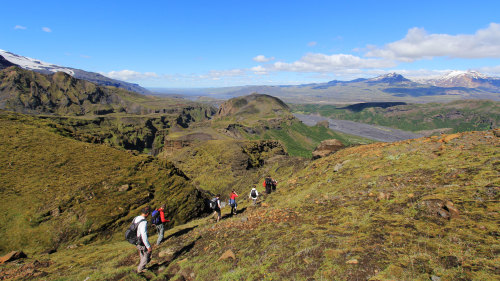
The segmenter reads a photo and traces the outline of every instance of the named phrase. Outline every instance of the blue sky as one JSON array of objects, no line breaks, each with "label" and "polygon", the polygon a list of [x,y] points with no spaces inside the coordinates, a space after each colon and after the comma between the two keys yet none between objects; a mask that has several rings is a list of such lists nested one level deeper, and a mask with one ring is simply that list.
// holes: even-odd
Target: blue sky
[{"label": "blue sky", "polygon": [[500,1],[314,1],[273,0],[231,1],[168,1],[49,1],[28,1],[18,0],[1,2],[2,18],[0,22],[0,49],[47,62],[101,73],[110,77],[137,83],[146,87],[212,87],[265,84],[295,84],[370,77],[394,71],[409,77],[439,75],[451,70],[476,70],[496,76],[500,75]]}]

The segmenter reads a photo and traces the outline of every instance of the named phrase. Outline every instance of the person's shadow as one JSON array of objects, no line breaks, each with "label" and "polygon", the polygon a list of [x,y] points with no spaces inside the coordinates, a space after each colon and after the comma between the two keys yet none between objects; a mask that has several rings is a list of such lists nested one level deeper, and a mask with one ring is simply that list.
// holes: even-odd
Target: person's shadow
[{"label": "person's shadow", "polygon": [[224,219],[226,219],[238,214],[243,213],[244,213],[247,208],[248,207],[244,207],[244,208],[239,209],[238,208],[234,214],[228,213],[230,214],[225,214],[221,216],[221,220]]}]

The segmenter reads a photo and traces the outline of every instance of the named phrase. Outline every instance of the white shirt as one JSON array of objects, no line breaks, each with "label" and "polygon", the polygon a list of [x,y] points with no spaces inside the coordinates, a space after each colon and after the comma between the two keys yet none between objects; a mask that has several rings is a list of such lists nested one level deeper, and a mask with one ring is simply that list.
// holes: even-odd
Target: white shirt
[{"label": "white shirt", "polygon": [[256,197],[260,196],[259,195],[257,190],[256,189],[256,188],[252,188],[251,192],[250,190],[249,198],[253,198],[252,195],[252,191],[254,191],[255,189]]},{"label": "white shirt", "polygon": [[136,223],[143,219],[145,220],[140,223],[139,224],[137,230],[137,236],[140,240],[142,238],[143,243],[148,249],[151,248],[151,247],[148,240],[147,231],[147,220],[142,215],[136,217],[133,222]]}]

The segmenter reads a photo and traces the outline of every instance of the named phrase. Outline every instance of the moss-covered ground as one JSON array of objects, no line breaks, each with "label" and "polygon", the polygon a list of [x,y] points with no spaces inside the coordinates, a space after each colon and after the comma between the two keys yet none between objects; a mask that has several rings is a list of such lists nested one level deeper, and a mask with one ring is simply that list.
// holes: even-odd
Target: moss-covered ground
[{"label": "moss-covered ground", "polygon": [[27,253],[52,252],[71,245],[87,244],[101,238],[107,238],[119,229],[127,225],[140,208],[148,204],[156,206],[165,203],[173,220],[172,225],[181,224],[202,214],[205,210],[203,193],[190,184],[186,176],[170,162],[101,145],[80,142],[56,133],[55,124],[50,121],[30,116],[0,111],[0,199],[0,235],[3,237],[0,242],[1,253],[16,249],[22,249]]},{"label": "moss-covered ground", "polygon": [[116,240],[79,246],[74,249],[62,250],[50,255],[34,255],[18,264],[9,264],[0,268],[3,274],[20,274],[15,276],[29,276],[28,271],[43,274],[47,280],[303,280],[427,280],[439,278],[443,280],[497,280],[500,276],[500,244],[498,238],[500,231],[499,176],[500,154],[498,132],[488,131],[450,135],[391,143],[379,143],[348,148],[329,156],[312,162],[299,171],[276,168],[272,174],[279,182],[277,191],[261,199],[256,207],[245,199],[248,195],[241,192],[238,215],[230,217],[228,208],[223,208],[223,220],[217,223],[211,218],[204,218],[170,229],[166,234],[166,240],[156,248],[148,272],[139,275],[134,272],[139,257],[132,245]]}]

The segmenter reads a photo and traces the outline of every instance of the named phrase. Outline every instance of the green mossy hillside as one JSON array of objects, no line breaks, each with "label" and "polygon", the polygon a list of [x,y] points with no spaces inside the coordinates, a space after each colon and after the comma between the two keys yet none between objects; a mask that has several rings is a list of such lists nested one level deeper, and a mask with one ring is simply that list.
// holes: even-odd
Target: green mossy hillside
[{"label": "green mossy hillside", "polygon": [[228,208],[223,208],[223,220],[217,223],[208,218],[196,220],[184,225],[180,225],[166,232],[166,240],[153,250],[153,258],[146,273],[139,275],[134,272],[138,262],[137,250],[125,242],[82,245],[72,250],[63,250],[48,256],[33,256],[23,261],[23,266],[8,264],[0,268],[3,274],[25,279],[35,272],[50,280],[98,279],[103,280],[432,280],[496,280],[500,278],[499,243],[500,224],[499,139],[500,131],[467,133],[389,143],[379,143],[347,148],[327,157],[312,161],[301,170],[292,170],[285,164],[271,168],[273,175],[279,182],[277,192],[260,199],[257,206],[253,206],[243,198],[239,198],[239,213],[231,218]]},{"label": "green mossy hillside", "polygon": [[224,119],[235,120],[244,125],[251,125],[261,120],[286,116],[290,116],[291,114],[288,106],[284,102],[277,98],[269,95],[254,93],[254,94],[233,98],[221,104],[215,118]]},{"label": "green mossy hillside", "polygon": [[111,237],[117,231],[121,232],[142,207],[148,204],[155,206],[165,203],[167,207],[167,216],[173,219],[170,226],[182,224],[191,219],[202,215],[206,210],[204,200],[208,195],[192,186],[185,175],[170,162],[143,155],[136,156],[129,152],[115,149],[107,146],[80,142],[54,133],[55,124],[50,121],[0,110],[0,197],[3,201],[0,205],[0,234],[3,238],[0,242],[0,252],[4,253],[10,250],[21,249],[27,253],[53,251],[69,245],[87,243],[99,238]]},{"label": "green mossy hillside", "polygon": [[[347,148],[327,157],[312,162],[305,168],[289,177],[277,173],[278,191],[270,196],[257,208],[249,206],[243,214],[228,219],[214,226],[200,227],[181,240],[190,241],[198,237],[190,251],[179,256],[176,261],[167,263],[167,269],[155,274],[177,278],[191,274],[202,280],[310,280],[430,280],[433,275],[444,280],[498,280],[500,244],[498,239],[500,217],[499,162],[500,156],[498,132],[487,131],[420,139],[388,144],[382,143]],[[219,260],[226,250],[231,250],[237,259]],[[165,244],[170,248],[172,243],[183,243],[173,239]],[[162,263],[160,256],[156,262]]]},{"label": "green mossy hillside", "polygon": [[232,189],[234,189],[239,193],[246,193],[254,186],[261,184],[262,179],[269,173],[275,174],[275,170],[281,167],[282,171],[297,170],[303,167],[307,160],[298,158],[288,157],[284,147],[280,142],[272,140],[253,141],[235,140],[209,140],[196,145],[186,147],[170,155],[159,155],[173,162],[192,179],[193,183],[202,189],[210,191],[215,194],[220,193],[225,202]]},{"label": "green mossy hillside", "polygon": [[217,114],[213,118],[211,126],[220,133],[235,139],[257,140],[262,139],[271,140],[271,139],[280,141],[286,149],[288,154],[292,156],[299,156],[308,158],[312,157],[312,151],[318,146],[321,141],[328,139],[338,139],[346,146],[357,144],[362,144],[371,143],[372,141],[363,138],[335,132],[323,126],[308,126],[303,123],[292,115],[288,106],[279,99],[268,95],[256,94],[231,99],[220,106]]},{"label": "green mossy hillside", "polygon": [[202,107],[208,111],[209,116],[213,114],[215,109],[209,106],[174,98],[163,98],[143,95],[111,86],[99,86],[87,81],[74,78],[66,73],[60,72],[50,75],[43,74],[13,66],[0,71],[0,109],[10,110],[23,113],[36,114],[46,114],[67,116],[125,114],[123,113],[140,115],[151,114],[172,114],[181,112],[178,123],[184,125],[195,119],[200,118],[202,114],[198,107]]}]

